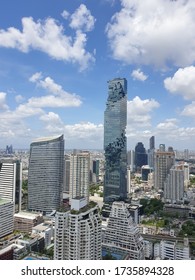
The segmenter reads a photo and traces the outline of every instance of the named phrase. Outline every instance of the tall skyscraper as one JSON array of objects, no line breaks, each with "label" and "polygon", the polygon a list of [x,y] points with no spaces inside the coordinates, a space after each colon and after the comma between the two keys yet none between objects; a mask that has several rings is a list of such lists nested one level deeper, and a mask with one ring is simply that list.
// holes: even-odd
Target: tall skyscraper
[{"label": "tall skyscraper", "polygon": [[70,155],[65,155],[65,171],[64,186],[64,191],[67,193],[69,193],[70,185]]},{"label": "tall skyscraper", "polygon": [[95,202],[91,202],[87,205],[87,198],[73,198],[71,204],[71,209],[67,209],[67,211],[57,212],[55,218],[55,230],[54,253],[54,260],[101,260],[101,219],[98,206]]},{"label": "tall skyscraper", "polygon": [[171,168],[175,163],[175,156],[174,151],[169,151],[169,152],[165,150],[165,146],[164,144],[160,144],[159,148],[160,149],[155,152],[154,159],[155,166],[154,169],[154,179],[155,189],[158,190],[164,190],[164,184],[167,177],[169,173]]},{"label": "tall skyscraper", "polygon": [[149,141],[149,145],[148,156],[148,165],[152,168],[154,169],[154,160],[155,144],[155,138],[156,137],[152,136]]},{"label": "tall skyscraper", "polygon": [[22,179],[22,164],[19,160],[7,159],[1,159],[0,162],[0,198],[5,199],[9,201],[13,201],[14,208],[14,212],[19,212],[21,209]]},{"label": "tall skyscraper", "polygon": [[64,138],[62,134],[61,136],[57,137],[51,137],[38,139],[30,144],[30,150],[29,166],[28,185],[28,206],[29,210],[39,211],[47,214],[59,208],[61,204],[62,200],[64,177]]},{"label": "tall skyscraper", "polygon": [[147,156],[146,151],[142,142],[138,142],[135,147],[135,167],[137,171],[140,171],[142,166],[145,165],[147,165]]},{"label": "tall skyscraper", "polygon": [[90,166],[90,153],[87,151],[81,151],[79,152],[75,151],[70,156],[70,188],[69,192],[70,196],[70,202],[72,198],[73,198],[82,196],[87,198],[87,202],[89,199],[89,186]]},{"label": "tall skyscraper", "polygon": [[108,97],[106,105],[106,109],[104,115],[104,140],[105,162],[104,192],[104,202],[109,202],[120,199],[124,200],[127,196],[127,185],[126,181],[127,167],[127,145],[126,136],[127,114],[127,83],[126,79],[122,78],[117,78],[112,80],[108,81]]},{"label": "tall skyscraper", "polygon": [[149,141],[149,148],[150,150],[155,149],[155,138],[156,137],[152,136]]},{"label": "tall skyscraper", "polygon": [[134,222],[125,203],[120,201],[121,202],[113,202],[112,207],[104,237],[103,242],[103,249],[112,253],[120,253],[128,255],[128,259],[135,260],[140,260],[144,259],[144,246],[143,239],[140,234],[138,226]]}]

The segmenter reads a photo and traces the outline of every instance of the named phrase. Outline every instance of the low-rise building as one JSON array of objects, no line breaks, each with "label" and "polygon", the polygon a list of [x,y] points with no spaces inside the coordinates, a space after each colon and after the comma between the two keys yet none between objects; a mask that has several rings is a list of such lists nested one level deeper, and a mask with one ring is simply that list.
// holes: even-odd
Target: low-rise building
[{"label": "low-rise building", "polygon": [[32,228],[39,224],[43,222],[43,215],[39,213],[27,212],[20,212],[16,214],[14,214],[14,230],[16,230],[27,233],[31,233],[32,232]]}]

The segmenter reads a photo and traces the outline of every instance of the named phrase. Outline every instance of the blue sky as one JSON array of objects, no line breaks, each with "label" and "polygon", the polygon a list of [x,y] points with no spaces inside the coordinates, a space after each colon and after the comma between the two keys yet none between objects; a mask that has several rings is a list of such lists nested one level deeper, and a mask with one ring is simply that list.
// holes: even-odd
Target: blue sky
[{"label": "blue sky", "polygon": [[128,84],[128,123],[127,127],[128,149],[134,149],[137,142],[143,142],[147,149],[149,145],[149,138],[154,134],[156,141],[156,148],[161,142],[178,150],[188,149],[195,150],[195,39],[195,0],[179,0],[175,1],[167,0],[100,0],[96,1],[90,0],[83,1],[77,0],[70,1],[66,0],[19,0],[15,1],[7,0],[1,2],[0,11],[0,149],[11,144],[16,148],[29,148],[31,141],[39,137],[64,134],[66,149],[76,148],[87,149],[103,149],[103,131],[104,113],[107,96],[107,81],[119,77],[126,77]]}]

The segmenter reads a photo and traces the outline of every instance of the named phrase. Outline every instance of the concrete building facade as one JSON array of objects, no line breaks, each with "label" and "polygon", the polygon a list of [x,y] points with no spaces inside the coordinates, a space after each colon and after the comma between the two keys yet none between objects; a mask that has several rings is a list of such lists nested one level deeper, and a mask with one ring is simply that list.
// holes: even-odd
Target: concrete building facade
[{"label": "concrete building facade", "polygon": [[63,212],[57,212],[55,219],[55,231],[54,254],[54,259],[57,260],[101,260],[101,220],[99,210],[99,208],[96,203],[92,202],[87,204],[87,198],[76,198],[72,199],[71,208],[70,210]]}]

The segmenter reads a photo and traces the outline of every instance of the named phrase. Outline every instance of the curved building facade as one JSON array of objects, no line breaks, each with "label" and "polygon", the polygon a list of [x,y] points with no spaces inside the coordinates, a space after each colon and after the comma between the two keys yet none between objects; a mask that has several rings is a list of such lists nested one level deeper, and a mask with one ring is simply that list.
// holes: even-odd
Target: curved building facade
[{"label": "curved building facade", "polygon": [[104,201],[109,202],[120,199],[121,201],[127,197],[127,184],[126,180],[127,168],[127,145],[126,136],[127,114],[127,83],[126,79],[122,78],[118,78],[108,82],[108,96],[104,118],[104,140],[105,162],[104,194]]},{"label": "curved building facade", "polygon": [[37,139],[37,140],[31,143],[30,148],[29,170],[28,181],[28,209],[42,212],[46,214],[58,209],[60,207],[62,200],[64,177],[64,139],[63,135],[58,137]]}]

